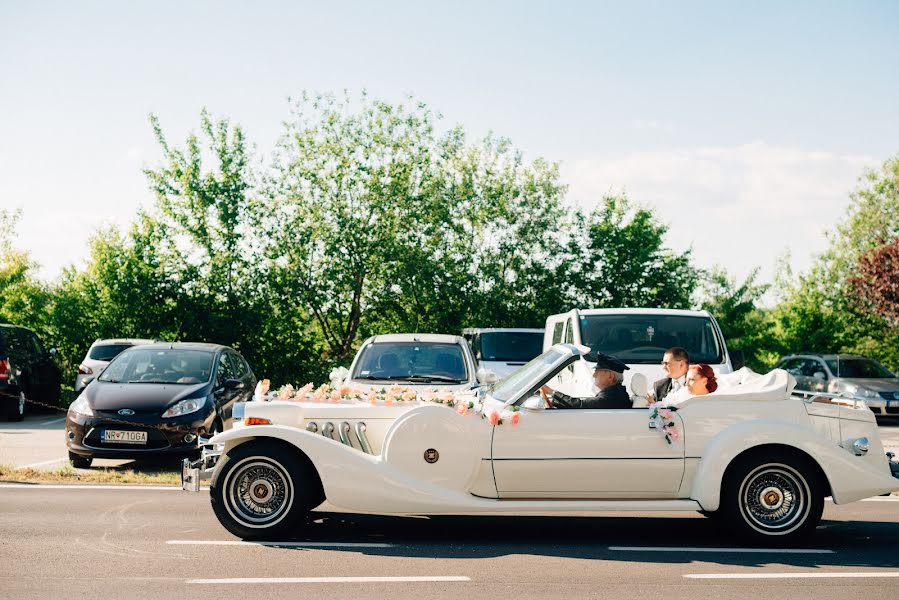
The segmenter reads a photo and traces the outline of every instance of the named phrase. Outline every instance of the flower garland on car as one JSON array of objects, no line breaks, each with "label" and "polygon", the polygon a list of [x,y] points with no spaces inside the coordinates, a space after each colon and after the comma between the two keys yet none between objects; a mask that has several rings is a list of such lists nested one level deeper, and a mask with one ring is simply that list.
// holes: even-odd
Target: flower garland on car
[{"label": "flower garland on car", "polygon": [[656,431],[663,435],[667,443],[672,445],[680,440],[680,433],[673,418],[673,412],[669,409],[656,403],[650,406],[650,410],[649,421],[653,424]]},{"label": "flower garland on car", "polygon": [[429,387],[419,392],[410,387],[403,387],[396,384],[388,387],[374,388],[364,391],[360,387],[343,384],[322,384],[316,388],[312,382],[296,389],[290,384],[283,386],[275,393],[269,393],[270,383],[268,379],[258,381],[254,395],[254,400],[261,401],[279,400],[286,401],[302,401],[340,403],[350,402],[389,406],[403,402],[435,403],[443,405],[454,410],[461,416],[478,415],[492,426],[502,425],[507,422],[514,427],[520,423],[520,408],[516,406],[505,407],[501,410],[492,408],[483,411],[483,405],[469,398],[470,394],[457,394],[448,390],[439,391]]}]

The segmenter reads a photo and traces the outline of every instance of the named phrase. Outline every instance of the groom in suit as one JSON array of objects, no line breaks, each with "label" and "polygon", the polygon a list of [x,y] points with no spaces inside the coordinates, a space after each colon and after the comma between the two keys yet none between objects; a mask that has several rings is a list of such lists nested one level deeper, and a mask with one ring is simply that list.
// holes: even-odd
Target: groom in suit
[{"label": "groom in suit", "polygon": [[676,391],[685,385],[686,376],[689,365],[689,357],[687,351],[679,346],[667,349],[663,357],[662,368],[668,376],[653,383],[654,393],[654,400],[658,402],[662,401],[667,395]]}]

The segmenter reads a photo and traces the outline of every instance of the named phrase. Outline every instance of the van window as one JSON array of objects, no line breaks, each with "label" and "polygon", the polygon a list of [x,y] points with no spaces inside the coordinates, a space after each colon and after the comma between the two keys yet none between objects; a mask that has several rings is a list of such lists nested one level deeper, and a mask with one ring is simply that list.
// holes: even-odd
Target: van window
[{"label": "van window", "polygon": [[553,345],[561,343],[564,325],[564,323],[560,321],[554,325],[553,335],[552,340]]},{"label": "van window", "polygon": [[572,321],[569,317],[567,324],[565,334],[565,343],[569,344],[573,344],[573,338]]},{"label": "van window", "polygon": [[481,356],[479,360],[490,361],[515,362],[525,363],[542,353],[543,332],[534,332],[493,331],[480,333]]},{"label": "van window", "polygon": [[606,314],[602,315],[582,315],[580,322],[582,342],[591,348],[593,356],[588,355],[588,360],[595,360],[595,352],[600,351],[614,356],[626,363],[635,364],[655,364],[661,361],[666,349],[676,346],[682,347],[688,352],[691,363],[720,364],[724,362],[721,342],[710,318],[698,316],[623,314]]}]

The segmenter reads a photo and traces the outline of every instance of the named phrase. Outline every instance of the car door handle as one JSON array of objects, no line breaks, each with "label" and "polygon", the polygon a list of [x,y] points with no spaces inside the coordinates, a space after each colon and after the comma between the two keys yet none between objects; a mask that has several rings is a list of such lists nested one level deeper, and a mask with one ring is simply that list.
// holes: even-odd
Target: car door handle
[{"label": "car door handle", "polygon": [[656,424],[654,421],[650,421],[649,423],[648,421],[648,428],[651,429],[657,429]]}]

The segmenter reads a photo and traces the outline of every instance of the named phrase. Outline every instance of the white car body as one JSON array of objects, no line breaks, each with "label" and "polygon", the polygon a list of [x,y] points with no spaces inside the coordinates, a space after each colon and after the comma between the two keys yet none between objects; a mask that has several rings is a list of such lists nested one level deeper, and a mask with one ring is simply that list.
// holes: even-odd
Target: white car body
[{"label": "white car body", "polygon": [[[734,369],[720,328],[712,315],[706,311],[641,308],[617,308],[613,309],[578,309],[548,317],[546,323],[543,346],[545,350],[558,343],[568,343],[578,345],[591,346],[590,341],[582,338],[581,319],[596,316],[606,316],[637,320],[642,317],[659,318],[668,317],[694,319],[703,322],[711,338],[710,343],[716,343],[719,349],[718,360],[707,362],[718,375],[731,373]],[[674,346],[688,346],[683,340],[669,338],[653,349],[655,355],[651,362],[637,362],[617,353],[615,346],[604,346],[591,349],[614,355],[628,365],[628,370],[624,371],[624,385],[630,390],[630,380],[637,373],[644,375],[650,385],[666,376],[661,366],[661,359],[665,349]],[[593,376],[594,362],[579,361],[557,375],[549,385],[554,389],[575,397],[585,397],[595,395]],[[647,406],[643,398],[635,398],[635,406]],[[659,338],[668,332],[655,331]]]},{"label": "white car body", "polygon": [[[414,402],[377,407],[363,402],[336,404],[273,401],[245,403],[245,421],[271,424],[238,426],[211,439],[224,452],[211,474],[213,507],[223,525],[238,536],[268,538],[290,534],[288,513],[313,509],[322,499],[349,512],[387,514],[462,514],[634,511],[726,511],[721,497],[729,467],[766,455],[768,463],[804,464],[797,477],[814,483],[784,486],[797,507],[802,497],[822,508],[824,495],[841,504],[899,489],[881,444],[873,414],[865,407],[837,405],[831,397],[815,403],[789,395],[795,381],[783,370],[755,378],[741,390],[738,381],[714,394],[687,399],[672,415],[682,439],[671,446],[658,431],[651,428],[648,409],[547,410],[533,392],[568,364],[579,362],[588,349],[559,344],[478,397],[471,393],[473,408],[465,416],[443,405]],[[276,489],[301,494],[320,485],[320,495],[293,499],[277,520],[272,509],[255,520],[242,516],[273,500],[264,487],[298,465],[306,465],[303,477],[288,476]],[[184,489],[198,489],[202,471],[186,464],[183,473]],[[504,415],[504,423],[494,426],[482,416],[493,412]],[[762,536],[786,539],[796,528]],[[276,473],[267,479],[258,474],[267,464]],[[240,469],[249,461],[257,470],[246,476]],[[239,503],[252,496],[251,510]],[[512,414],[519,414],[518,425],[511,425]],[[766,497],[777,499],[774,487]]]}]

